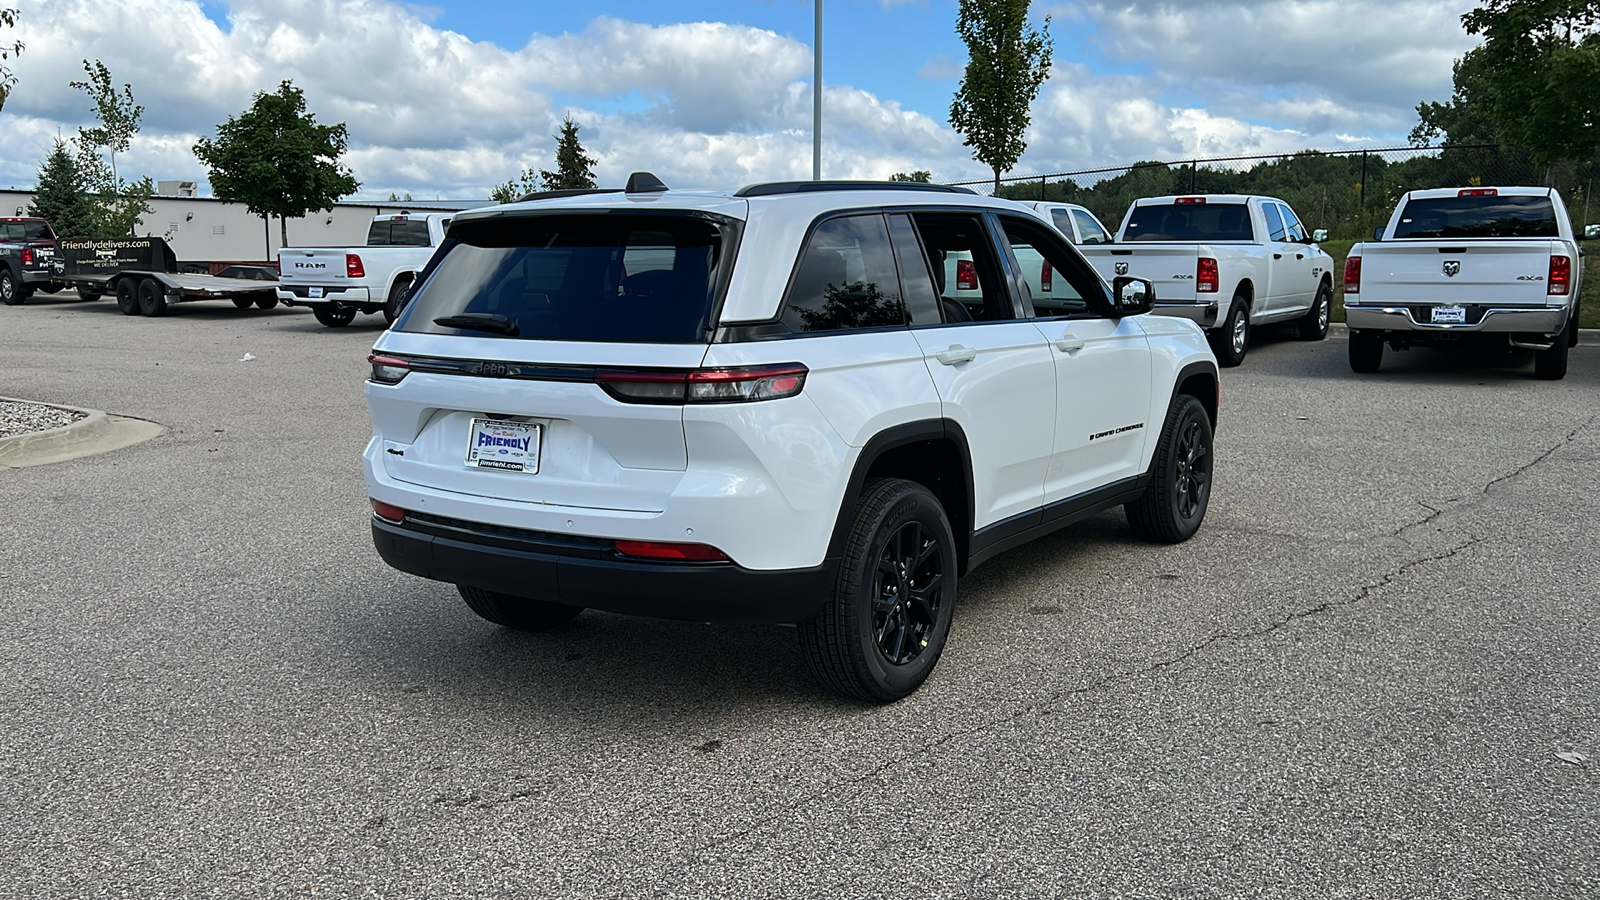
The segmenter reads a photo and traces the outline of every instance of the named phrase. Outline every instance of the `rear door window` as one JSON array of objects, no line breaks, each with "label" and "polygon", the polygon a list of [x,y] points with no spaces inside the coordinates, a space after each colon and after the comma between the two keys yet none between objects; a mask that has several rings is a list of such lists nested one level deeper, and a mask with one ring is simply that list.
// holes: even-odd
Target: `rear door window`
[{"label": "rear door window", "polygon": [[494,333],[439,325],[436,319],[472,313],[506,317],[520,339],[607,342],[688,343],[708,341],[707,325],[720,272],[732,262],[727,258],[734,225],[705,216],[640,214],[568,215],[501,218],[454,223],[444,256],[422,285],[398,331],[500,337]]},{"label": "rear door window", "polygon": [[817,227],[798,261],[781,319],[792,332],[818,332],[904,326],[907,320],[901,301],[900,283],[884,217],[877,213],[829,219]]},{"label": "rear door window", "polygon": [[1272,203],[1266,203],[1262,205],[1270,241],[1283,242],[1286,238],[1285,226],[1277,205]]},{"label": "rear door window", "polygon": [[914,213],[912,217],[932,276],[943,323],[1010,320],[1015,318],[1009,295],[1005,288],[996,247],[981,215],[963,213]]}]

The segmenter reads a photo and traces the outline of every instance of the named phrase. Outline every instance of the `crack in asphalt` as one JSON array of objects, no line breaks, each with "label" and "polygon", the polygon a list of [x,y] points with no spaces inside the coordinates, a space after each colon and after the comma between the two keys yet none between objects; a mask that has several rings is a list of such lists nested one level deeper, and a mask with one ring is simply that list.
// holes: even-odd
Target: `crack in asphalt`
[{"label": "crack in asphalt", "polygon": [[1560,441],[1529,462],[1508,473],[1488,482],[1483,489],[1482,494],[1487,495],[1493,487],[1503,482],[1519,476],[1547,459],[1556,452],[1571,443],[1577,435],[1595,423],[1600,417],[1600,413],[1596,413],[1583,423],[1574,428]]}]

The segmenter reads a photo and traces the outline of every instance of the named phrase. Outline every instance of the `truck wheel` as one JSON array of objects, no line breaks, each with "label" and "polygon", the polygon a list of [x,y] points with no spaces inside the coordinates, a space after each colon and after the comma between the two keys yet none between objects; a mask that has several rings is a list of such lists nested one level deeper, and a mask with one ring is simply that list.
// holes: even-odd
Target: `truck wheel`
[{"label": "truck wheel", "polygon": [[137,295],[139,310],[141,314],[147,317],[159,317],[166,314],[168,307],[164,287],[156,280],[152,278],[140,279],[137,288]]},{"label": "truck wheel", "polygon": [[957,598],[956,550],[950,524],[937,498],[921,484],[899,479],[868,479],[859,501],[837,578],[829,600],[817,617],[798,626],[799,640],[809,667],[825,685],[839,693],[868,701],[891,702],[910,694],[928,677],[945,646]]},{"label": "truck wheel", "polygon": [[1351,331],[1349,335],[1349,360],[1352,371],[1359,373],[1371,373],[1379,370],[1384,350],[1384,345],[1381,333],[1368,331]]},{"label": "truck wheel", "polygon": [[1569,322],[1568,329],[1558,336],[1550,348],[1535,353],[1535,361],[1534,374],[1537,379],[1546,380],[1560,380],[1566,375],[1570,345],[1569,333],[1575,333],[1577,324],[1575,319]]},{"label": "truck wheel", "polygon": [[1299,320],[1299,338],[1309,341],[1319,341],[1325,339],[1328,331],[1331,313],[1332,291],[1327,283],[1323,283],[1319,286],[1311,308],[1304,317]]},{"label": "truck wheel", "polygon": [[279,304],[279,299],[275,296],[260,297],[254,301],[257,308],[261,310],[270,310],[276,308]]},{"label": "truck wheel", "polygon": [[0,301],[7,305],[22,305],[28,298],[30,291],[8,268],[0,267]]},{"label": "truck wheel", "polygon": [[1248,350],[1250,326],[1248,303],[1244,295],[1236,295],[1230,305],[1230,311],[1222,326],[1211,334],[1213,349],[1220,365],[1224,367],[1238,366],[1243,360]]},{"label": "truck wheel", "polygon": [[514,596],[458,584],[458,592],[469,607],[482,618],[495,624],[518,630],[531,631],[548,629],[568,622],[583,611],[583,607]]},{"label": "truck wheel", "polygon": [[325,303],[313,306],[313,311],[317,321],[326,326],[335,328],[346,326],[352,322],[357,312],[354,307],[341,307]]},{"label": "truck wheel", "polygon": [[115,287],[118,309],[123,315],[131,316],[139,314],[140,310],[137,294],[138,283],[132,278],[123,277],[117,281]]},{"label": "truck wheel", "polygon": [[235,297],[231,299],[234,306],[239,309],[247,309],[251,307],[254,301],[247,297]]},{"label": "truck wheel", "polygon": [[398,316],[404,305],[406,292],[410,288],[412,281],[403,279],[398,281],[391,289],[386,303],[383,309],[383,313],[387,324],[392,324]]},{"label": "truck wheel", "polygon": [[1197,399],[1185,394],[1177,397],[1166,418],[1152,464],[1149,487],[1140,499],[1124,505],[1124,511],[1132,531],[1143,539],[1167,543],[1179,543],[1191,537],[1201,526],[1208,504],[1212,481],[1212,427],[1205,409]]}]

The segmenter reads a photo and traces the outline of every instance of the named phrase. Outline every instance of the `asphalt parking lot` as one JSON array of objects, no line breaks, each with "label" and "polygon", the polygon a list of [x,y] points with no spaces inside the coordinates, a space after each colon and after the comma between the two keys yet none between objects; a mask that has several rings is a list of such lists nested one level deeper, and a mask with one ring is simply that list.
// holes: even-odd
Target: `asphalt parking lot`
[{"label": "asphalt parking lot", "polygon": [[1565,381],[1533,381],[1530,356],[1391,354],[1377,376],[1352,376],[1339,335],[1317,345],[1265,337],[1224,380],[1215,495],[1202,532],[1176,548],[1136,543],[1119,514],[1104,515],[993,560],[964,581],[949,650],[922,691],[888,708],[839,701],[809,679],[790,628],[664,622],[591,613],[545,635],[501,631],[472,615],[449,588],[386,569],[371,548],[358,454],[369,432],[360,387],[381,316],[331,331],[300,310],[241,313],[224,304],[185,304],[164,319],[124,318],[112,306],[41,297],[0,313],[0,395],[102,409],[167,425],[167,435],[101,456],[0,473],[0,897],[379,897],[1593,897],[1600,893],[1600,634],[1594,623],[1600,568],[1600,345],[1575,348]]}]

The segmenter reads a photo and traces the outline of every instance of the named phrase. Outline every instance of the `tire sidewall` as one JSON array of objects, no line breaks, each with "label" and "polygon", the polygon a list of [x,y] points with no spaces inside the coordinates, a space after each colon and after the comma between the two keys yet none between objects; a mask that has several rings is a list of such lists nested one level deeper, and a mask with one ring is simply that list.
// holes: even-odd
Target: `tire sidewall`
[{"label": "tire sidewall", "polygon": [[[861,558],[858,571],[854,573],[853,613],[860,627],[856,629],[856,648],[880,695],[887,699],[901,697],[910,693],[925,680],[938,660],[947,641],[957,596],[955,543],[947,517],[936,498],[924,488],[915,487],[888,507],[871,529],[867,551]],[[897,666],[888,662],[876,645],[873,626],[873,591],[877,562],[891,536],[901,527],[914,520],[934,534],[941,544],[943,587],[934,629],[930,634],[927,648],[909,663]]]},{"label": "tire sidewall", "polygon": [[16,278],[7,267],[0,266],[0,301],[7,305],[19,305],[24,301],[19,284]]},{"label": "tire sidewall", "polygon": [[[1199,402],[1185,395],[1166,439],[1170,445],[1170,462],[1159,486],[1163,493],[1162,501],[1165,505],[1177,532],[1184,540],[1197,532],[1204,520],[1214,484],[1215,462],[1214,435],[1209,418]],[[1183,434],[1192,422],[1199,423],[1205,444],[1205,472],[1204,496],[1192,517],[1184,516],[1178,506],[1177,477],[1178,446]]]}]

